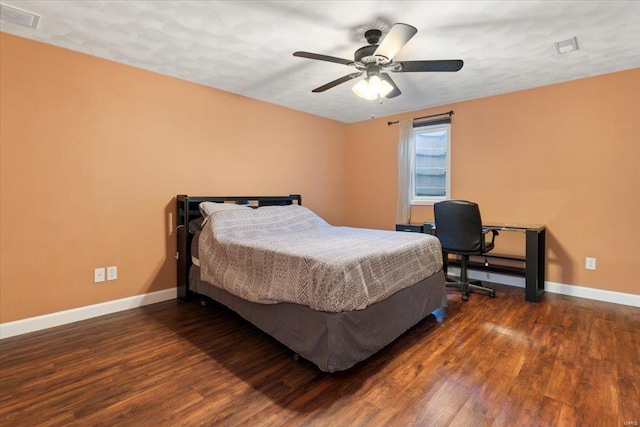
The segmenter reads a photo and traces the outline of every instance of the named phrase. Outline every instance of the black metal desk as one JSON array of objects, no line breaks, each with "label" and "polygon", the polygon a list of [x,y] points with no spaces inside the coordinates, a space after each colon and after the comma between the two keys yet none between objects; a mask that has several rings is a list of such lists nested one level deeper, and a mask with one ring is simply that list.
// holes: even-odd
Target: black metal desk
[{"label": "black metal desk", "polygon": [[[525,300],[531,302],[538,302],[544,292],[545,282],[545,261],[546,245],[545,241],[546,231],[545,225],[537,224],[515,224],[495,222],[483,223],[483,227],[500,231],[521,232],[525,232]],[[424,233],[435,234],[435,222],[431,221],[424,223]]]}]

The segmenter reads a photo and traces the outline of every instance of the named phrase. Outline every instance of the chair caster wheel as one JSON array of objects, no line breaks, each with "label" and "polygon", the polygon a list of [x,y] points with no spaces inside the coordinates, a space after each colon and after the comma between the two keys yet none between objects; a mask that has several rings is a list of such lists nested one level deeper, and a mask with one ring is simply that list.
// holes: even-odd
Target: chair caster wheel
[{"label": "chair caster wheel", "polygon": [[462,294],[462,299],[463,301],[467,301],[469,300],[469,296],[465,294]]},{"label": "chair caster wheel", "polygon": [[489,294],[490,298],[495,298],[495,292],[492,292]]}]

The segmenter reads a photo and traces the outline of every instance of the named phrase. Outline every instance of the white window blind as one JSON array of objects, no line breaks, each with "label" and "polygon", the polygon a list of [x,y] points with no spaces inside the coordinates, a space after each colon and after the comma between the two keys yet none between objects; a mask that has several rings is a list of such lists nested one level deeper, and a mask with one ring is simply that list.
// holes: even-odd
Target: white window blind
[{"label": "white window blind", "polygon": [[451,133],[450,128],[451,119],[447,118],[414,125],[414,143],[412,147],[411,177],[410,190],[412,205],[431,204],[450,198],[450,174],[451,170],[450,163]]}]

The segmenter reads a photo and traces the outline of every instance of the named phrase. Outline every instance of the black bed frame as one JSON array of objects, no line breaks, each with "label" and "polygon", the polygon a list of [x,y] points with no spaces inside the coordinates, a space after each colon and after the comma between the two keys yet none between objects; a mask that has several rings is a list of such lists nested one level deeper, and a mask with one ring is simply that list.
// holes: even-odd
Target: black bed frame
[{"label": "black bed frame", "polygon": [[189,288],[189,271],[192,264],[191,257],[191,243],[194,236],[189,231],[189,221],[199,218],[201,214],[199,210],[199,204],[202,202],[211,202],[220,203],[231,202],[256,208],[264,206],[281,206],[295,204],[302,205],[301,195],[277,196],[235,196],[203,197],[183,195],[178,195],[176,199],[177,201],[177,253],[176,257],[178,262],[177,269],[177,294],[180,299],[187,300],[194,295]]}]

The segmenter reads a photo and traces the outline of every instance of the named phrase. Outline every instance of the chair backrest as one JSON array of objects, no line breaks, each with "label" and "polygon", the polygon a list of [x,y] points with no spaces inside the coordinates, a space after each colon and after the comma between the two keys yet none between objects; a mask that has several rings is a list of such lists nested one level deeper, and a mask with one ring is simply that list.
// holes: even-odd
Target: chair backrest
[{"label": "chair backrest", "polygon": [[478,205],[475,203],[463,200],[448,200],[439,202],[434,205],[434,212],[436,228],[436,235],[440,241],[444,252],[467,254],[477,253],[481,253],[483,248],[482,222]]}]

